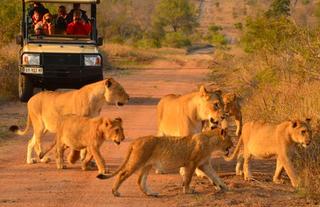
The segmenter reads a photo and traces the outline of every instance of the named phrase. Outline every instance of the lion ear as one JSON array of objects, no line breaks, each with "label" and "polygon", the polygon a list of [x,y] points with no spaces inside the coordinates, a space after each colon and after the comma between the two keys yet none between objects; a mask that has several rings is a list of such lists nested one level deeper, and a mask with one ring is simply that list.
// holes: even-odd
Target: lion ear
[{"label": "lion ear", "polygon": [[200,95],[203,96],[207,96],[208,94],[208,93],[204,85],[201,85],[199,91]]},{"label": "lion ear", "polygon": [[222,92],[219,88],[219,90],[216,90],[213,92],[219,96],[223,95],[222,94]]},{"label": "lion ear", "polygon": [[105,82],[106,87],[109,88],[110,88],[112,84],[113,78],[107,78]]},{"label": "lion ear", "polygon": [[236,99],[236,94],[235,93],[231,93],[231,97],[233,101]]},{"label": "lion ear", "polygon": [[306,118],[305,120],[309,125],[311,123],[312,119],[310,118]]},{"label": "lion ear", "polygon": [[223,138],[226,137],[227,134],[226,130],[222,129],[221,129],[220,133],[222,137],[223,135]]},{"label": "lion ear", "polygon": [[291,120],[292,128],[293,128],[297,127],[298,123],[298,121],[296,120],[292,121]]},{"label": "lion ear", "polygon": [[107,126],[111,125],[111,120],[110,119],[106,119],[105,122],[105,126]]},{"label": "lion ear", "polygon": [[116,117],[118,118],[115,118],[115,120],[120,122],[121,123],[122,123],[122,119],[120,117]]}]

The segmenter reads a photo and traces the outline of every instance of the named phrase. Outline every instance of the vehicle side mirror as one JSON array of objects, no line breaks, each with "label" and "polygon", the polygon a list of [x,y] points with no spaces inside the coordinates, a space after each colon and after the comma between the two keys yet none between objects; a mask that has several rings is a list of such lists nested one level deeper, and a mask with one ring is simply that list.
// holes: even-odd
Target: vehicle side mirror
[{"label": "vehicle side mirror", "polygon": [[97,40],[97,46],[102,46],[103,44],[103,38],[102,37],[98,37]]},{"label": "vehicle side mirror", "polygon": [[20,34],[16,36],[16,44],[19,45],[23,45],[23,38],[21,34]]}]

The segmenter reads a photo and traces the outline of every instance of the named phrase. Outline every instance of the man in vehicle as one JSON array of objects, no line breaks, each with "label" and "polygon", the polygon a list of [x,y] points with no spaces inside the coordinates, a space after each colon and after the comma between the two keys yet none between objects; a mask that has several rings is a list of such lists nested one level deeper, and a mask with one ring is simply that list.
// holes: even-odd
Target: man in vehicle
[{"label": "man in vehicle", "polygon": [[66,33],[69,35],[89,35],[91,31],[91,25],[83,20],[81,17],[81,11],[79,10],[75,10],[73,16],[73,22],[69,23],[67,28]]}]

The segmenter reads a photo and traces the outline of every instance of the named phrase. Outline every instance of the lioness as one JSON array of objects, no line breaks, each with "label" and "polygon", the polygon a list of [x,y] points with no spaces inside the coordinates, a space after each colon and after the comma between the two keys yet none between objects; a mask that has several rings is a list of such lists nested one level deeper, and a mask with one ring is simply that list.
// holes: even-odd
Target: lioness
[{"label": "lioness", "polygon": [[214,124],[216,124],[220,121],[224,119],[223,106],[221,95],[221,91],[219,90],[212,92],[208,92],[204,86],[201,86],[198,92],[191,93],[184,95],[178,95],[172,94],[164,96],[160,101],[157,106],[158,130],[158,136],[186,136],[194,134],[200,132],[202,127],[202,121],[207,120]]},{"label": "lioness", "polygon": [[120,196],[118,189],[123,181],[124,181],[137,170],[141,170],[138,181],[141,191],[148,196],[157,196],[157,194],[148,189],[146,183],[149,172],[153,167],[166,170],[170,169],[174,169],[185,166],[186,172],[183,178],[184,193],[194,193],[189,187],[195,168],[198,168],[202,170],[210,180],[210,181],[216,185],[219,190],[223,189],[227,191],[227,187],[214,171],[211,166],[207,161],[210,157],[212,152],[218,150],[228,153],[229,149],[232,145],[231,139],[226,135],[225,130],[218,128],[213,130],[185,137],[160,137],[150,136],[138,138],[132,142],[129,148],[128,153],[124,162],[116,172],[109,176],[103,175],[99,175],[98,178],[108,178],[117,175],[116,180],[112,189],[113,196]]},{"label": "lioness", "polygon": [[[223,103],[221,97],[221,91],[217,90],[212,92],[208,92],[202,84],[198,92],[195,92],[184,95],[177,95],[171,94],[163,97],[158,104],[157,108],[158,128],[158,136],[188,136],[197,133],[201,132],[202,126],[202,122],[206,120],[210,121],[211,125],[217,125],[221,120],[221,122],[225,121],[224,116],[223,107]],[[204,173],[201,173],[199,169],[196,170],[197,175],[204,175]],[[182,176],[184,173],[184,169],[180,170]],[[162,170],[157,170],[157,173],[162,173]],[[208,158],[208,163],[210,163]]]},{"label": "lioness", "polygon": [[[103,174],[106,173],[105,166],[105,162],[101,155],[99,150],[104,141],[111,140],[119,145],[125,138],[123,131],[121,118],[117,118],[111,121],[107,118],[100,117],[92,118],[84,117],[76,115],[65,115],[60,118],[59,123],[56,129],[56,139],[54,144],[56,147],[56,151],[57,155],[56,158],[57,168],[62,169],[66,168],[63,161],[64,151],[66,147],[70,147],[72,151],[69,157],[69,162],[73,163],[80,157],[74,154],[81,152],[79,150],[86,148],[88,153],[85,159],[82,164],[82,169],[85,170],[87,169],[89,161],[94,158],[98,166],[99,174]],[[44,155],[53,147],[51,147],[42,155]]]},{"label": "lioness", "polygon": [[[129,96],[120,84],[112,78],[109,78],[95,83],[89,84],[79,89],[66,92],[53,92],[49,91],[41,92],[33,96],[27,103],[28,113],[26,128],[22,131],[16,126],[11,126],[9,129],[19,135],[23,135],[27,133],[32,124],[34,131],[33,136],[29,141],[27,151],[27,163],[31,164],[36,162],[36,158],[32,158],[32,150],[34,149],[38,156],[42,154],[41,143],[41,138],[48,131],[53,133],[56,132],[56,128],[58,120],[61,116],[71,114],[76,114],[76,115],[92,117],[98,116],[105,101],[109,103],[114,103],[119,106],[121,106],[128,102]],[[43,158],[42,161],[46,161],[49,159]]]},{"label": "lioness", "polygon": [[[274,183],[280,183],[281,181],[279,177],[284,167],[291,181],[292,187],[297,187],[298,183],[298,179],[290,159],[292,151],[294,150],[295,143],[302,144],[303,147],[307,147],[310,144],[312,136],[310,124],[310,120],[309,119],[305,122],[297,120],[293,121],[286,121],[276,125],[266,123],[258,121],[249,122],[243,125],[242,135],[241,135],[235,150],[231,156],[225,159],[229,161],[233,159],[239,153],[236,170],[236,174],[241,174],[240,169],[243,162],[243,171],[245,180],[251,180],[252,178],[249,162],[252,156],[260,158],[269,158],[275,155],[277,159],[276,170],[273,179]],[[239,152],[239,148],[243,145],[243,151]]]}]

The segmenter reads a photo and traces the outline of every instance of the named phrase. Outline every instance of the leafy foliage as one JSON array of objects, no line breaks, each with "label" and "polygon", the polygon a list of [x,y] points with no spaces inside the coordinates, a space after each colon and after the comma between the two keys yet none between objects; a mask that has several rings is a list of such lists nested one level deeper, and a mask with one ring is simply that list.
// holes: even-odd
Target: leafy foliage
[{"label": "leafy foliage", "polygon": [[165,29],[167,28],[172,31],[177,32],[191,33],[196,25],[197,25],[196,18],[196,12],[195,7],[191,4],[190,4],[188,0],[161,0],[157,6],[153,17],[153,23],[159,27],[159,26]]},{"label": "leafy foliage", "polygon": [[271,3],[270,9],[266,12],[266,16],[268,17],[272,17],[289,16],[290,14],[290,0],[273,0],[272,5]]},{"label": "leafy foliage", "polygon": [[1,32],[0,39],[0,48],[2,44],[10,42],[19,32],[20,18],[21,20],[22,10],[21,1],[17,0],[3,0],[0,5],[0,34]]}]

